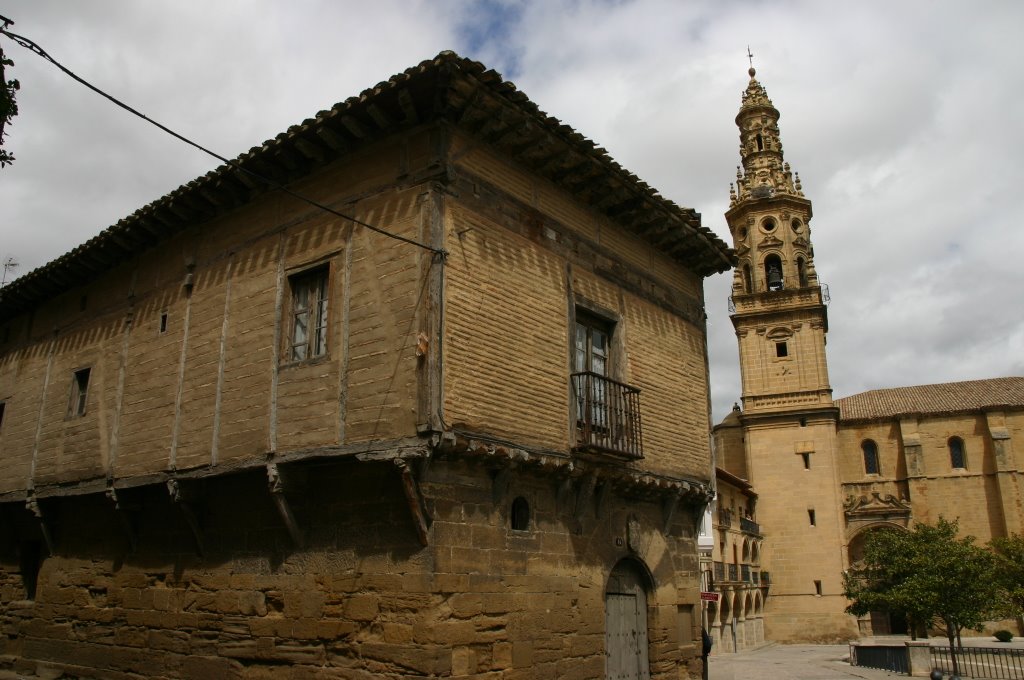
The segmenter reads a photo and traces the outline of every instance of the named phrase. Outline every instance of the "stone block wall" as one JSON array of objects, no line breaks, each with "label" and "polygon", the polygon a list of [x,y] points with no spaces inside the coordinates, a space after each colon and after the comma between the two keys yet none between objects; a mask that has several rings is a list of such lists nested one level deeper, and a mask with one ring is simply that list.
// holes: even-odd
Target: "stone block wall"
[{"label": "stone block wall", "polygon": [[[432,459],[419,479],[426,507],[433,520],[427,547],[419,544],[393,463],[346,460],[303,464],[291,500],[295,518],[305,533],[306,548],[295,548],[276,511],[263,475],[250,472],[198,481],[186,494],[198,533],[161,484],[120,491],[118,512],[103,494],[47,499],[43,505],[56,554],[42,558],[33,599],[25,592],[25,550],[40,540],[32,516],[6,505],[0,565],[0,664],[21,673],[113,678],[348,678],[451,677],[500,678],[603,678],[605,649],[604,590],[611,569],[622,559],[632,559],[649,574],[648,631],[652,678],[695,678],[700,670],[693,611],[698,607],[698,575],[690,508],[676,514],[665,534],[662,504],[611,489],[592,497],[578,513],[574,498],[559,500],[559,480],[529,472],[512,475],[505,494],[495,495],[493,464],[469,459]],[[525,531],[509,528],[510,503],[520,496],[529,502],[530,522]]]}]

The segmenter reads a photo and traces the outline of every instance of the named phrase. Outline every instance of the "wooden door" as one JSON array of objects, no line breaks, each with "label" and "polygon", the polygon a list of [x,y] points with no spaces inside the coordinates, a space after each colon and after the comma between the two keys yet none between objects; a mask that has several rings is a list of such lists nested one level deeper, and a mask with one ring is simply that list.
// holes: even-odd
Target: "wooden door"
[{"label": "wooden door", "polygon": [[650,680],[648,655],[646,590],[637,569],[627,563],[617,566],[609,580],[605,598],[606,612],[606,679],[611,680]]}]

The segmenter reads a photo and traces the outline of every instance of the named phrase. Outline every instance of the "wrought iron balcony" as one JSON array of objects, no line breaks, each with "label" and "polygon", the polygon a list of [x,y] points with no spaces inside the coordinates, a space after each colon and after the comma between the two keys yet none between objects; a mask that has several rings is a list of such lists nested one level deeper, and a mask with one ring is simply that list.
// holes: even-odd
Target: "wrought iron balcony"
[{"label": "wrought iron balcony", "polygon": [[576,450],[604,452],[635,459],[642,457],[642,434],[639,397],[640,390],[593,372],[571,373],[572,386],[576,404],[577,430],[577,441]]},{"label": "wrought iron balcony", "polygon": [[714,564],[714,579],[717,583],[725,580],[725,563],[717,560]]},{"label": "wrought iron balcony", "polygon": [[741,531],[760,536],[760,529],[758,524],[752,520],[741,516],[740,521],[740,527]]}]

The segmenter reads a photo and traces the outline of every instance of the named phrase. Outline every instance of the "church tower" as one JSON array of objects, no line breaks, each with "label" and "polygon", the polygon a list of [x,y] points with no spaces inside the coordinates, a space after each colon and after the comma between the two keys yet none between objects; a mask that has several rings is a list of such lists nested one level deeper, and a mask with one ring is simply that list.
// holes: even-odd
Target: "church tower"
[{"label": "church tower", "polygon": [[730,308],[739,346],[743,407],[738,419],[742,428],[743,470],[759,496],[755,515],[765,541],[761,567],[769,571],[770,582],[764,613],[766,639],[780,641],[844,639],[856,634],[855,619],[843,614],[842,577],[845,528],[839,495],[836,427],[838,411],[833,404],[826,359],[827,289],[818,281],[811,238],[812,203],[804,195],[800,179],[785,161],[778,123],[780,115],[750,67],[750,79],[735,120],[739,129],[741,163],[726,216],[737,257]]}]

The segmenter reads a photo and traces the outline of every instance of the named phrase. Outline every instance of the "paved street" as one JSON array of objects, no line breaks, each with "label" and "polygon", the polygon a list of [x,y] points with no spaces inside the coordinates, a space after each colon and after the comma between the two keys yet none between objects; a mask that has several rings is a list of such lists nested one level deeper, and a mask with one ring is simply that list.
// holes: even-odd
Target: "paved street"
[{"label": "paved street", "polygon": [[907,676],[874,669],[851,667],[848,662],[849,650],[848,645],[771,645],[757,649],[710,657],[710,680],[744,680],[757,679],[780,680],[827,680],[847,678],[860,678],[869,680]]}]

